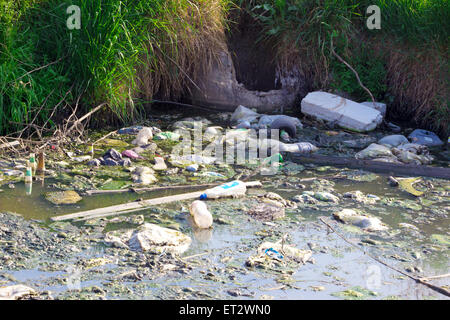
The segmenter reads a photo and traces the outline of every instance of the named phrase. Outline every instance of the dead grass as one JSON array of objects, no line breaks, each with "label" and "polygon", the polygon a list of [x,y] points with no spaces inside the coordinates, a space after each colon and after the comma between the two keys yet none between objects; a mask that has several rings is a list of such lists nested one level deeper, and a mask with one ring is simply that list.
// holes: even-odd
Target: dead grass
[{"label": "dead grass", "polygon": [[225,46],[226,17],[228,1],[220,0],[192,0],[181,4],[176,1],[166,1],[167,10],[162,10],[171,14],[161,18],[162,21],[166,21],[170,28],[168,32],[154,34],[158,41],[150,42],[147,45],[151,57],[156,57],[140,66],[138,70],[138,75],[140,95],[144,100],[150,100],[155,97],[176,99],[196,86],[198,75],[205,71]]}]

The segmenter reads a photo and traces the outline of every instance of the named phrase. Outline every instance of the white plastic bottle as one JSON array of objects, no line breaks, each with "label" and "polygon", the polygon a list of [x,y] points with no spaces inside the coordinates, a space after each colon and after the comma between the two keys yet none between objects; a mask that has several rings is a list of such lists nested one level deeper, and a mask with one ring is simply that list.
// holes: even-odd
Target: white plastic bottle
[{"label": "white plastic bottle", "polygon": [[226,197],[236,197],[245,195],[246,191],[246,185],[244,182],[236,180],[210,189],[208,189],[200,196],[200,200],[209,199],[214,199]]},{"label": "white plastic bottle", "polygon": [[192,202],[189,209],[192,216],[195,224],[200,228],[204,229],[211,228],[213,222],[213,218],[206,205],[203,201],[197,200],[193,202]]}]

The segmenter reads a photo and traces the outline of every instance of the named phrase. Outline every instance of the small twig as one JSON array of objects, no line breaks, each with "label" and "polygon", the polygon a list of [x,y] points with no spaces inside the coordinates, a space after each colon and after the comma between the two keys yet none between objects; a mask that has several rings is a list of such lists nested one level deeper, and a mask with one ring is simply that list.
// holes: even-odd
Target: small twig
[{"label": "small twig", "polygon": [[205,252],[193,255],[187,257],[183,257],[180,259],[185,260],[186,260],[197,257],[205,255],[211,253],[208,251]]},{"label": "small twig", "polygon": [[450,273],[441,275],[434,276],[424,277],[420,278],[421,280],[426,281],[434,279],[438,279],[450,277]]},{"label": "small twig", "polygon": [[338,60],[346,65],[355,75],[360,86],[368,93],[371,98],[374,105],[375,105],[375,100],[373,95],[369,89],[363,85],[363,84],[360,79],[359,75],[355,69],[349,64],[340,56],[335,52],[332,39],[331,40],[331,52],[334,56],[338,58]]},{"label": "small twig", "polygon": [[94,113],[101,109],[103,106],[107,105],[107,103],[103,103],[99,105],[86,114],[76,121],[74,123],[66,132],[67,135],[69,133],[75,128],[83,121]]},{"label": "small twig", "polygon": [[450,297],[450,291],[438,286],[436,286],[425,281],[421,278],[417,278],[402,271],[386,263],[375,257],[359,247],[359,246],[345,238],[345,237],[338,232],[329,224],[322,218],[318,219],[323,223],[335,233],[343,240],[347,243],[361,251],[366,255],[374,260],[387,267],[421,284],[426,286],[431,289],[444,295]]},{"label": "small twig", "polygon": [[24,74],[15,80],[15,81],[19,80],[24,77],[30,74],[45,68],[57,63],[66,57],[65,55],[64,57],[62,57],[57,60],[47,64],[34,69]]}]

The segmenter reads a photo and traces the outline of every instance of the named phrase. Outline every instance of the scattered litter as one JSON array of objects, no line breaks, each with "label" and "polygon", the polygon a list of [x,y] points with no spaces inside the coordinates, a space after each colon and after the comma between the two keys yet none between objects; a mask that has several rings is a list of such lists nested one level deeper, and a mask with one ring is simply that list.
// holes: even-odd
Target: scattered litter
[{"label": "scattered litter", "polygon": [[415,129],[408,137],[412,142],[417,144],[429,146],[431,147],[443,145],[444,144],[440,138],[434,133],[426,130],[420,129]]},{"label": "scattered litter", "polygon": [[190,213],[196,226],[203,229],[212,228],[213,218],[206,205],[205,202],[199,200],[195,200],[197,201],[192,202],[189,208]]},{"label": "scattered litter", "polygon": [[139,146],[148,144],[149,140],[151,140],[153,137],[153,133],[151,129],[152,128],[145,127],[141,129],[137,135],[137,136],[132,142],[132,144]]},{"label": "scattered litter", "polygon": [[420,179],[422,178],[396,178],[396,182],[397,181],[400,188],[405,191],[417,197],[419,197],[423,195],[424,193],[415,189],[413,186],[416,183],[422,180]]},{"label": "scattered litter", "polygon": [[383,145],[390,147],[396,147],[402,144],[404,144],[409,143],[408,139],[405,136],[401,135],[392,135],[384,137],[378,141],[378,144]]},{"label": "scattered litter", "polygon": [[200,200],[210,199],[214,199],[228,197],[234,197],[232,198],[243,196],[245,195],[247,188],[245,183],[241,181],[236,180],[228,183],[223,184],[214,188],[205,190],[205,192],[200,196]]},{"label": "scattered litter", "polygon": [[341,211],[333,214],[333,217],[337,220],[341,222],[359,227],[364,230],[369,231],[383,231],[388,229],[381,221],[381,220],[375,217],[369,217],[365,215],[360,214],[354,210],[350,209],[344,209]]},{"label": "scattered litter", "polygon": [[312,251],[308,250],[301,250],[294,247],[290,245],[285,244],[283,239],[281,239],[275,243],[269,242],[265,242],[260,245],[257,250],[257,254],[248,258],[245,264],[249,267],[260,267],[266,269],[277,269],[277,267],[282,267],[289,263],[292,263],[298,267],[298,264],[304,264],[310,259],[312,255]]},{"label": "scattered litter", "polygon": [[155,163],[153,167],[153,169],[158,171],[165,170],[167,169],[167,165],[165,163],[164,158],[160,157],[155,157],[154,159]]},{"label": "scattered litter", "polygon": [[154,176],[154,172],[151,168],[147,167],[136,167],[132,173],[132,179],[135,183],[145,185],[151,184],[157,182],[157,178]]}]

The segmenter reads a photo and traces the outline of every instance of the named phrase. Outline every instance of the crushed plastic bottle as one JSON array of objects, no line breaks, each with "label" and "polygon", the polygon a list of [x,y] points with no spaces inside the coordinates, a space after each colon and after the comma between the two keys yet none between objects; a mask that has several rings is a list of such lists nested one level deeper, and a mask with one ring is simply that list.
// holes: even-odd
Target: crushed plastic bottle
[{"label": "crushed plastic bottle", "polygon": [[263,159],[262,163],[265,164],[281,163],[283,162],[283,158],[281,154],[280,153],[276,153],[271,156],[264,159]]},{"label": "crushed plastic bottle", "polygon": [[213,222],[213,218],[206,205],[203,201],[197,200],[193,202],[192,202],[189,209],[192,217],[197,227],[204,229],[211,228]]},{"label": "crushed plastic bottle", "polygon": [[246,191],[246,184],[241,181],[237,180],[209,189],[208,189],[200,196],[200,200],[211,199],[216,199],[226,197],[236,197],[245,195]]}]

